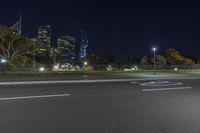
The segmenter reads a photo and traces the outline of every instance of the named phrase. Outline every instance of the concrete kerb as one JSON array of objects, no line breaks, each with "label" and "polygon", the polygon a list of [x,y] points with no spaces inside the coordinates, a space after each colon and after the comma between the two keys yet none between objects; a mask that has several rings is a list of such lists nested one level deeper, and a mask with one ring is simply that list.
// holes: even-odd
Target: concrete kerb
[{"label": "concrete kerb", "polygon": [[0,86],[5,85],[30,85],[47,84],[68,84],[85,83],[100,83],[117,82],[130,82],[134,83],[142,81],[148,81],[165,80],[185,80],[200,79],[200,76],[199,78],[195,77],[189,77],[191,78],[183,77],[176,78],[178,77],[174,78],[147,78],[143,79],[145,78],[131,79],[106,79],[90,80],[60,80],[44,81],[18,81],[14,82],[16,81],[8,82],[0,82]]}]

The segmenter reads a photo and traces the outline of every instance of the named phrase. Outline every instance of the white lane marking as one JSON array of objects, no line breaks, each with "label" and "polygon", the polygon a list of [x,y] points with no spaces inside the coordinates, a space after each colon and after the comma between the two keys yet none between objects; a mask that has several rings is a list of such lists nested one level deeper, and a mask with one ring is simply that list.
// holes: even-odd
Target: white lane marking
[{"label": "white lane marking", "polygon": [[178,90],[187,89],[191,89],[193,87],[177,87],[173,88],[165,88],[151,89],[142,89],[143,92],[152,91],[159,91],[172,90]]},{"label": "white lane marking", "polygon": [[162,81],[158,81],[154,82],[156,81],[150,81],[152,82],[142,83],[139,85],[144,86],[172,86],[181,85],[184,83],[176,82]]},{"label": "white lane marking", "polygon": [[56,94],[52,95],[42,95],[28,96],[13,97],[4,97],[0,98],[0,101],[11,100],[16,100],[25,99],[29,99],[44,98],[59,97],[63,97],[70,96],[70,94]]},{"label": "white lane marking", "polygon": [[133,81],[133,79],[104,79],[100,80],[102,79],[98,80],[89,80],[85,79],[87,80],[67,80],[51,81],[25,81],[9,82],[0,82],[0,85],[26,85],[41,84],[49,84],[64,83],[96,83],[111,82],[126,82]]}]

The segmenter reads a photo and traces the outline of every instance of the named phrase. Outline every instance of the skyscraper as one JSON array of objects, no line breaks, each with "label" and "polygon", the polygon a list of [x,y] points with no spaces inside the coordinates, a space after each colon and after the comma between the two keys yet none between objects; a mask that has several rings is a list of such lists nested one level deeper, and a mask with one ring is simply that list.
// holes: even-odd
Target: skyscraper
[{"label": "skyscraper", "polygon": [[50,25],[46,25],[44,26],[40,26],[38,29],[38,39],[41,43],[42,45],[42,49],[48,51],[49,51],[51,47],[51,29]]},{"label": "skyscraper", "polygon": [[69,36],[60,36],[60,38],[59,36],[57,40],[58,50],[58,54],[65,60],[71,61],[75,59],[75,45],[76,41],[75,37]]},{"label": "skyscraper", "polygon": [[80,30],[81,34],[81,39],[82,37],[81,43],[79,57],[80,61],[86,61],[87,59],[87,55],[88,41],[87,36],[84,30],[82,29]]}]

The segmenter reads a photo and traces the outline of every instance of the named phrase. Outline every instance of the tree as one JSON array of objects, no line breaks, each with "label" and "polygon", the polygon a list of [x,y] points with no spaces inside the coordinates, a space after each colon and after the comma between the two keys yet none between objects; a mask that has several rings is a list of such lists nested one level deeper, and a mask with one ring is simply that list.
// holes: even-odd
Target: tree
[{"label": "tree", "polygon": [[148,65],[148,58],[145,56],[141,59],[140,64],[143,65]]},{"label": "tree", "polygon": [[17,61],[19,58],[19,56],[22,60],[21,56],[26,56],[28,54],[32,54],[33,48],[33,40],[32,42],[29,38],[23,37],[16,33],[8,27],[2,26],[0,26],[0,53],[8,60],[12,63],[16,63],[16,59],[14,58],[18,58]]},{"label": "tree", "polygon": [[165,51],[165,56],[167,60],[167,63],[173,65],[181,64],[181,63],[184,58],[180,53],[180,52],[174,49],[175,48],[171,48],[166,50]]},{"label": "tree", "polygon": [[192,59],[188,58],[185,58],[182,60],[184,66],[185,65],[194,65],[195,63]]},{"label": "tree", "polygon": [[197,64],[200,65],[200,59],[197,59]]},{"label": "tree", "polygon": [[169,48],[171,49],[167,49],[165,52],[165,55],[167,59],[167,61],[169,64],[176,65],[192,65],[196,63],[191,59],[189,58],[186,58],[182,55],[181,55],[179,51],[177,51],[173,48]]},{"label": "tree", "polygon": [[[166,65],[167,63],[167,61],[165,57],[161,55],[156,55],[156,65]],[[154,58],[151,58],[151,62],[153,65],[154,62]]]},{"label": "tree", "polygon": [[95,54],[90,54],[88,57],[88,61],[90,65],[96,65],[98,62],[98,56]]},{"label": "tree", "polygon": [[140,59],[137,58],[132,56],[128,56],[128,58],[127,56],[123,62],[123,64],[130,65],[139,64],[140,63]]},{"label": "tree", "polygon": [[98,64],[102,64],[105,65],[114,63],[116,60],[115,56],[107,52],[101,52],[98,56]]},{"label": "tree", "polygon": [[24,67],[32,67],[33,63],[33,60],[30,58],[26,56],[20,55],[18,55],[14,58],[13,63],[14,64],[17,66]]}]

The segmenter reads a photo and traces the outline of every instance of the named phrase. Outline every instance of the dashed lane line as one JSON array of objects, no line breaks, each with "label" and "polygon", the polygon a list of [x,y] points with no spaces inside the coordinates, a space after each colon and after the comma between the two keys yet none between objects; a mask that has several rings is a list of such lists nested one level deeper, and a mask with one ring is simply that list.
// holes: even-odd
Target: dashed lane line
[{"label": "dashed lane line", "polygon": [[191,89],[193,87],[175,87],[173,88],[163,88],[149,89],[142,89],[143,92],[158,91],[162,91],[173,90],[178,90]]},{"label": "dashed lane line", "polygon": [[1,97],[0,100],[1,101],[14,100],[27,99],[31,99],[46,98],[59,97],[63,97],[70,96],[70,94],[54,94],[52,95],[41,95],[27,96],[13,97]]}]

